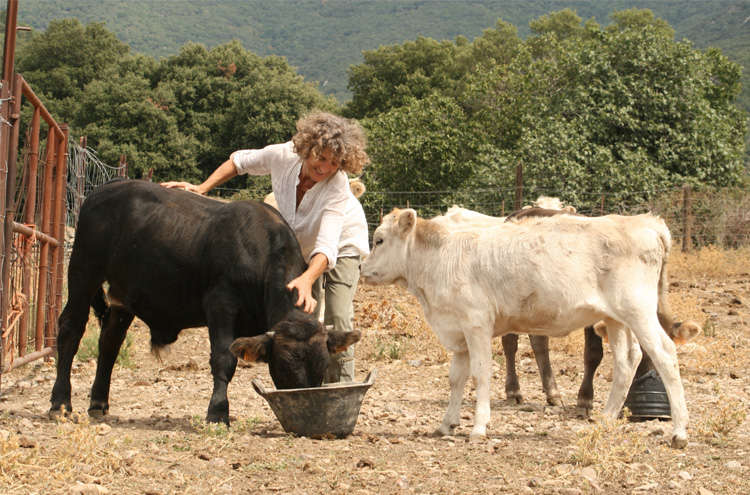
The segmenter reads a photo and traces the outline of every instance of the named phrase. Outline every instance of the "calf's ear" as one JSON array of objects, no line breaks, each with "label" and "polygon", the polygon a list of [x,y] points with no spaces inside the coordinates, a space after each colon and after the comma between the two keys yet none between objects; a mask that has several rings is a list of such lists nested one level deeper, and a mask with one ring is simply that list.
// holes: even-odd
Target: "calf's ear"
[{"label": "calf's ear", "polygon": [[351,345],[360,340],[362,334],[358,331],[347,332],[337,331],[329,331],[327,334],[327,345],[328,351],[332,354],[344,351]]},{"label": "calf's ear", "polygon": [[416,223],[416,211],[409,208],[399,212],[396,225],[397,231],[401,236],[406,236],[414,227]]},{"label": "calf's ear", "polygon": [[236,356],[248,362],[268,362],[271,350],[272,336],[266,334],[250,337],[244,337],[236,339],[230,346],[230,351]]}]

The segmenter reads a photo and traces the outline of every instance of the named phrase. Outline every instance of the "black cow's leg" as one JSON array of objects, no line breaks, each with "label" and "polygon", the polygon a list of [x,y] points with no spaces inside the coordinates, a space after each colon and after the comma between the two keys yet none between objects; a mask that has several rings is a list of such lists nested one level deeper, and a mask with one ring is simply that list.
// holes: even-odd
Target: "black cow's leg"
[{"label": "black cow's leg", "polygon": [[61,413],[68,413],[72,411],[70,374],[73,360],[85,330],[89,315],[92,298],[101,285],[101,281],[93,277],[90,271],[82,270],[78,267],[92,268],[83,258],[74,251],[69,267],[68,278],[68,300],[58,320],[56,378],[51,395],[50,415],[54,417]]},{"label": "black cow's leg", "polygon": [[102,327],[98,345],[98,356],[96,374],[91,391],[91,399],[88,412],[90,416],[98,417],[107,414],[109,407],[109,393],[113,367],[134,315],[121,307],[111,306],[102,320]]},{"label": "black cow's leg", "polygon": [[594,394],[593,385],[593,380],[597,369],[603,357],[602,338],[595,333],[593,325],[585,327],[584,364],[584,376],[578,393],[577,404],[578,414],[584,417],[588,417],[593,406],[593,398]]},{"label": "black cow's leg", "polygon": [[236,370],[237,358],[228,350],[234,338],[234,333],[232,323],[235,316],[234,312],[227,311],[227,306],[217,310],[216,305],[208,314],[209,333],[211,350],[210,357],[210,363],[213,380],[213,392],[209,404],[206,418],[208,422],[222,422],[229,426],[229,405],[227,395],[227,388]]},{"label": "black cow's leg", "polygon": [[545,336],[529,335],[530,344],[533,350],[539,371],[543,387],[547,400],[548,404],[553,405],[561,405],[561,397],[556,385],[549,357],[549,337]]},{"label": "black cow's leg", "polygon": [[58,320],[57,353],[57,373],[55,382],[52,389],[50,415],[55,416],[61,413],[68,413],[72,411],[70,378],[72,362],[84,333],[89,314],[89,301],[69,298]]},{"label": "black cow's leg", "polygon": [[506,400],[515,402],[519,404],[523,402],[523,398],[520,389],[516,368],[515,356],[517,351],[518,341],[518,334],[507,334],[502,337],[502,345],[505,358],[506,370],[505,386]]}]

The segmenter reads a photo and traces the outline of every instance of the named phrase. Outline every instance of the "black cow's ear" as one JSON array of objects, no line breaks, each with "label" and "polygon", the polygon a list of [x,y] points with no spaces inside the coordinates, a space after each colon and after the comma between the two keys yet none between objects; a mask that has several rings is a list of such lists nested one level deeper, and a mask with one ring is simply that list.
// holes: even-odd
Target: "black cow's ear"
[{"label": "black cow's ear", "polygon": [[230,346],[230,351],[236,356],[248,362],[268,362],[271,350],[272,336],[266,334],[250,337],[244,337],[236,339]]},{"label": "black cow's ear", "polygon": [[358,331],[346,332],[338,331],[328,331],[327,344],[328,350],[330,354],[341,352],[347,349],[351,345],[360,340],[362,334]]}]

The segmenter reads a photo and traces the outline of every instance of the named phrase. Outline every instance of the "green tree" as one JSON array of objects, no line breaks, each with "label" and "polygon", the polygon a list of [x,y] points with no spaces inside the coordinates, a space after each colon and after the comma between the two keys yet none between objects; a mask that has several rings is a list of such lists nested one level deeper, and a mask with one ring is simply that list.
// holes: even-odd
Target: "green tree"
[{"label": "green tree", "polygon": [[[244,48],[235,41],[208,50],[200,44],[186,44],[178,55],[162,60],[153,75],[154,96],[160,105],[169,109],[182,133],[189,135],[197,142],[195,160],[202,176],[209,174],[236,149],[262,147],[270,143],[287,141],[293,135],[296,119],[313,108],[335,111],[338,107],[334,99],[322,96],[315,86],[304,81],[284,59],[279,57],[260,57]],[[242,178],[234,183],[246,182],[248,178]]]},{"label": "green tree", "polygon": [[34,89],[37,94],[48,102],[48,109],[63,121],[69,121],[80,97],[86,85],[117,65],[129,53],[129,48],[104,27],[104,23],[92,23],[84,26],[76,19],[66,19],[51,22],[45,31],[41,33],[32,32],[31,39],[18,46],[16,58],[16,71],[21,73]]},{"label": "green tree", "polygon": [[131,65],[141,65],[134,60],[116,70],[109,70],[105,77],[90,82],[77,100],[77,106],[71,122],[76,131],[88,137],[89,146],[94,148],[105,163],[117,164],[121,155],[125,155],[129,166],[129,175],[133,177],[143,176],[153,167],[156,179],[186,178],[194,180],[202,177],[196,161],[198,142],[193,136],[179,128],[176,118],[170,108],[156,99],[149,80],[145,75],[124,69]]},{"label": "green tree", "polygon": [[527,187],[541,191],[564,191],[564,200],[581,205],[593,200],[582,196],[584,190],[610,191],[616,200],[637,194],[642,199],[657,190],[685,182],[718,185],[736,184],[742,175],[745,127],[744,116],[733,104],[739,89],[739,68],[714,50],[699,52],[686,42],[674,42],[670,31],[647,15],[637,16],[630,10],[613,29],[585,29],[580,36],[550,36],[554,31],[548,30],[527,42],[528,48],[508,68],[476,75],[469,98],[479,110],[474,116],[485,130],[485,141],[494,146],[486,154],[494,161],[482,170],[480,178],[492,173],[512,177],[508,172],[519,162],[524,165],[524,179]]},{"label": "green tree", "polygon": [[[472,150],[477,145],[474,132],[464,112],[454,99],[434,94],[424,99],[412,99],[405,105],[362,122],[368,130],[369,140],[369,153],[373,163],[367,171],[366,179],[372,190],[393,191],[448,191],[462,188],[465,182],[472,174]],[[434,204],[434,197],[417,198],[410,195],[415,203]]]},{"label": "green tree", "polygon": [[407,104],[412,98],[423,99],[434,93],[451,96],[464,92],[464,81],[468,74],[481,68],[507,64],[515,55],[521,43],[514,26],[498,20],[495,28],[487,29],[471,43],[464,37],[458,37],[455,42],[445,41],[440,42],[424,37],[399,45],[382,46],[376,50],[363,52],[364,62],[350,67],[348,71],[349,79],[348,89],[352,92],[352,99],[345,107],[346,114],[358,118],[370,117]]}]

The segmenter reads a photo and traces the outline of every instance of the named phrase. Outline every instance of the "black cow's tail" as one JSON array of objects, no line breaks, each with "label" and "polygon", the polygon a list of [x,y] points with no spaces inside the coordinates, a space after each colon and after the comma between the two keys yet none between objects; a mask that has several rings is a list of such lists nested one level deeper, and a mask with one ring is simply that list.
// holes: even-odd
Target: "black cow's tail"
[{"label": "black cow's tail", "polygon": [[101,328],[103,328],[104,319],[106,315],[109,310],[109,305],[106,300],[103,287],[100,286],[98,289],[91,302],[91,305],[98,320]]}]

